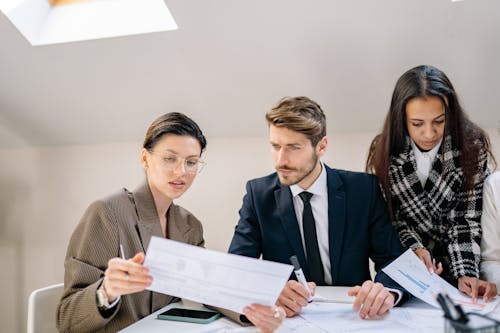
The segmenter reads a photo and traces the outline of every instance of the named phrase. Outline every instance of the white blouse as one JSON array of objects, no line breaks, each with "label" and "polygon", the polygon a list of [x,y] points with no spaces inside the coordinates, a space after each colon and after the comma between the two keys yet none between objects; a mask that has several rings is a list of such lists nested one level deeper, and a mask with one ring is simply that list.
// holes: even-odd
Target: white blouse
[{"label": "white blouse", "polygon": [[412,147],[416,160],[417,168],[416,172],[419,179],[423,187],[428,177],[434,160],[436,156],[442,141],[441,139],[436,146],[429,151],[424,152],[419,149],[412,139],[411,142]]}]

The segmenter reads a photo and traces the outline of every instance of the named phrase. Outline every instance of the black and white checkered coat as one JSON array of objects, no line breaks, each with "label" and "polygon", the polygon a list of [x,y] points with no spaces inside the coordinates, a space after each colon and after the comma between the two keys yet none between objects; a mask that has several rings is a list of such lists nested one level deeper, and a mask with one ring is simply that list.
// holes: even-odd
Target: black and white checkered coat
[{"label": "black and white checkered coat", "polygon": [[422,186],[416,172],[416,159],[411,144],[411,140],[408,136],[405,150],[398,156],[392,156],[389,171],[390,186],[394,219],[393,223],[399,234],[402,244],[408,248],[417,244],[421,244],[429,250],[438,262],[442,262],[444,270],[442,277],[454,284],[460,276],[468,276],[479,277],[479,271],[481,231],[480,219],[482,212],[482,196],[483,182],[487,175],[487,155],[484,150],[478,157],[479,171],[474,177],[474,190],[468,193],[462,191],[463,173],[462,169],[459,165],[459,151],[452,148],[451,137],[446,135],[433,163],[426,183]]}]

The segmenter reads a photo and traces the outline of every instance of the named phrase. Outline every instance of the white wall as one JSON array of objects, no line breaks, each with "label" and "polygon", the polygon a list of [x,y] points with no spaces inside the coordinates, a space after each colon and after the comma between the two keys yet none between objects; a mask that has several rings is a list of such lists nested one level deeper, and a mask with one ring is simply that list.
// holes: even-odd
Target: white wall
[{"label": "white wall", "polygon": [[[0,252],[0,259],[4,267],[0,276],[0,324],[4,332],[25,332],[27,300],[31,290],[63,281],[63,262],[68,240],[72,231],[85,209],[91,201],[109,194],[123,187],[133,188],[141,182],[144,176],[139,161],[140,142],[132,143],[56,147],[0,149]],[[238,139],[208,138],[207,152],[204,157],[208,164],[202,173],[198,175],[191,189],[177,202],[191,211],[204,223],[206,246],[223,252],[227,249],[237,220],[246,181],[273,172],[273,167],[267,138],[242,138]],[[330,135],[329,147],[324,161],[332,167],[363,171],[368,146],[375,133],[344,133]],[[489,130],[490,137],[494,145],[495,155],[500,159],[500,134],[495,130]]]}]

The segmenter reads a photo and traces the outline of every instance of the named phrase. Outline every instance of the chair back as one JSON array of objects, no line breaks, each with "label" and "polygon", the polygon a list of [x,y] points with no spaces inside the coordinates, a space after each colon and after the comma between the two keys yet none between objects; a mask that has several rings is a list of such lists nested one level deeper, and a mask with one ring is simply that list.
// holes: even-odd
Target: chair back
[{"label": "chair back", "polygon": [[27,333],[57,333],[56,324],[56,309],[62,295],[64,283],[61,283],[34,290],[29,297],[28,306]]}]

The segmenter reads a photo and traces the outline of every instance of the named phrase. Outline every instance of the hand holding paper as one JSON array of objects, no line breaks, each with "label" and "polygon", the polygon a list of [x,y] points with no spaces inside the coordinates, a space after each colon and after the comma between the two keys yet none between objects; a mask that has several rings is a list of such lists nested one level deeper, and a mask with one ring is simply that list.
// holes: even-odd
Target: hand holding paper
[{"label": "hand holding paper", "polygon": [[438,293],[445,292],[450,296],[454,303],[459,304],[468,311],[474,311],[484,314],[492,311],[498,303],[499,299],[489,302],[479,299],[474,303],[471,298],[463,294],[456,288],[436,274],[429,274],[425,265],[414,253],[411,249],[409,249],[389,265],[382,270],[402,286],[409,292],[416,297],[435,307],[439,307],[435,298]]},{"label": "hand holding paper", "polygon": [[274,305],[279,295],[290,275],[293,267],[289,265],[218,252],[158,237],[153,237],[150,242],[144,263],[153,277],[153,283],[147,289],[178,297],[192,300],[201,303],[223,308],[242,313],[245,306],[256,303],[270,306]]}]

